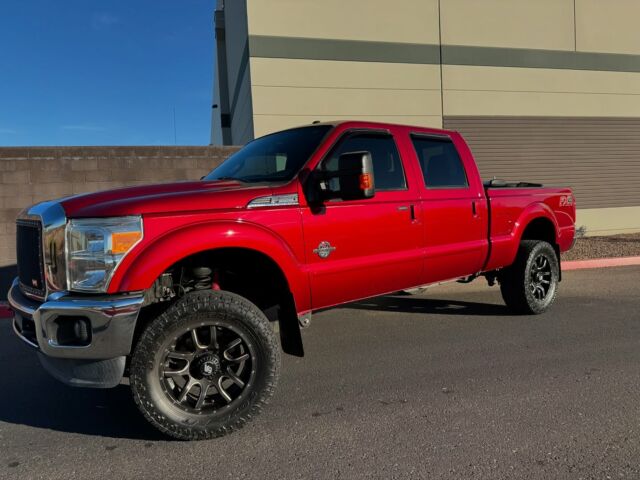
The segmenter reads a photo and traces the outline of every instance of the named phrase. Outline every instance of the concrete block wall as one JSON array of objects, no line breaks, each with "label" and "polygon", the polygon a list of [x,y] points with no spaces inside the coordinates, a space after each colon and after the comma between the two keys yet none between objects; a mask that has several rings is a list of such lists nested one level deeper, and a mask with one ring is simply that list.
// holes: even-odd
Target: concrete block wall
[{"label": "concrete block wall", "polygon": [[197,179],[209,172],[239,148],[210,146],[194,147],[28,147],[0,148],[0,300],[5,299],[7,284],[15,274],[15,220],[21,209],[38,202],[75,194],[133,185]]}]

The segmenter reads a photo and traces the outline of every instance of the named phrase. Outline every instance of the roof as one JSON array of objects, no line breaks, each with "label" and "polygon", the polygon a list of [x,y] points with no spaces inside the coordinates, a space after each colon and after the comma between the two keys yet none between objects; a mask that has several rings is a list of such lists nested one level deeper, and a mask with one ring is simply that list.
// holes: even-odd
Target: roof
[{"label": "roof", "polygon": [[422,132],[448,134],[454,133],[455,131],[438,128],[415,125],[400,124],[385,122],[379,122],[364,120],[353,120],[347,119],[345,120],[341,120],[317,121],[307,125],[301,125],[291,128],[296,128],[319,125],[329,125],[334,127],[341,126],[346,126],[352,128],[390,129],[399,127],[406,128]]}]

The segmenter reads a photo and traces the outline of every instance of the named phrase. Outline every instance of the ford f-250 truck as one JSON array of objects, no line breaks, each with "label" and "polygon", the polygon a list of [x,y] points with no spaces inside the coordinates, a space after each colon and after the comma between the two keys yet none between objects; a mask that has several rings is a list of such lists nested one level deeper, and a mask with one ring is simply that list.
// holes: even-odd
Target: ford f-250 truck
[{"label": "ford f-250 truck", "polygon": [[9,293],[17,335],[36,350],[45,369],[61,381],[74,386],[113,387],[128,375],[135,402],[148,420],[160,430],[181,440],[217,437],[241,427],[260,411],[274,390],[279,374],[280,352],[303,355],[300,327],[309,324],[311,312],[351,301],[448,280],[468,281],[483,275],[492,285],[498,281],[506,306],[521,314],[541,314],[553,304],[561,277],[560,253],[570,248],[574,240],[575,205],[572,190],[525,183],[512,184],[494,180],[483,184],[471,153],[461,135],[453,131],[354,121],[316,124],[275,133],[252,141],[199,181],[126,188],[76,196],[38,204],[25,210],[17,219],[17,276]]}]

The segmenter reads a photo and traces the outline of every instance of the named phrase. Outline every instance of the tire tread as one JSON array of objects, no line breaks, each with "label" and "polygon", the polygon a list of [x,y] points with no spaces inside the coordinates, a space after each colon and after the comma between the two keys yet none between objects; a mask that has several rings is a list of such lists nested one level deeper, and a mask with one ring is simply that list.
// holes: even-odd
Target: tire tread
[{"label": "tire tread", "polygon": [[[253,419],[268,403],[276,387],[279,378],[280,356],[280,347],[269,322],[261,310],[248,300],[231,292],[203,290],[188,293],[162,314],[147,325],[134,350],[131,363],[130,381],[134,401],[146,419],[164,434],[182,440],[202,440],[220,437],[238,430]],[[150,398],[145,379],[146,370],[152,366],[156,348],[160,346],[159,340],[169,331],[180,323],[182,319],[203,310],[218,313],[228,316],[242,316],[244,321],[264,343],[268,363],[274,367],[267,370],[262,388],[214,426],[209,426],[204,423],[190,427],[176,424],[165,417],[158,409]]]},{"label": "tire tread", "polygon": [[535,249],[547,249],[553,256],[559,262],[551,245],[547,242],[536,240],[522,240],[519,247],[514,263],[503,271],[500,278],[500,288],[503,299],[508,307],[517,314],[540,314],[547,310],[554,302],[558,291],[557,284],[557,271],[555,275],[556,283],[552,298],[541,308],[531,301],[527,293],[525,274],[527,266]]}]

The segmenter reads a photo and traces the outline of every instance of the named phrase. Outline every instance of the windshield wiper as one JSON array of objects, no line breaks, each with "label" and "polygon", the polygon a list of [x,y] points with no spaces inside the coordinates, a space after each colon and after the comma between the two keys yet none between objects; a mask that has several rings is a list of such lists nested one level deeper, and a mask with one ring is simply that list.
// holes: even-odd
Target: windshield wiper
[{"label": "windshield wiper", "polygon": [[214,178],[210,180],[232,180],[244,183],[247,183],[243,180],[235,177],[229,176],[221,176],[223,177]]},{"label": "windshield wiper", "polygon": [[260,175],[260,174],[244,177],[246,182],[279,182],[287,180],[288,172],[284,174],[266,174]]}]

